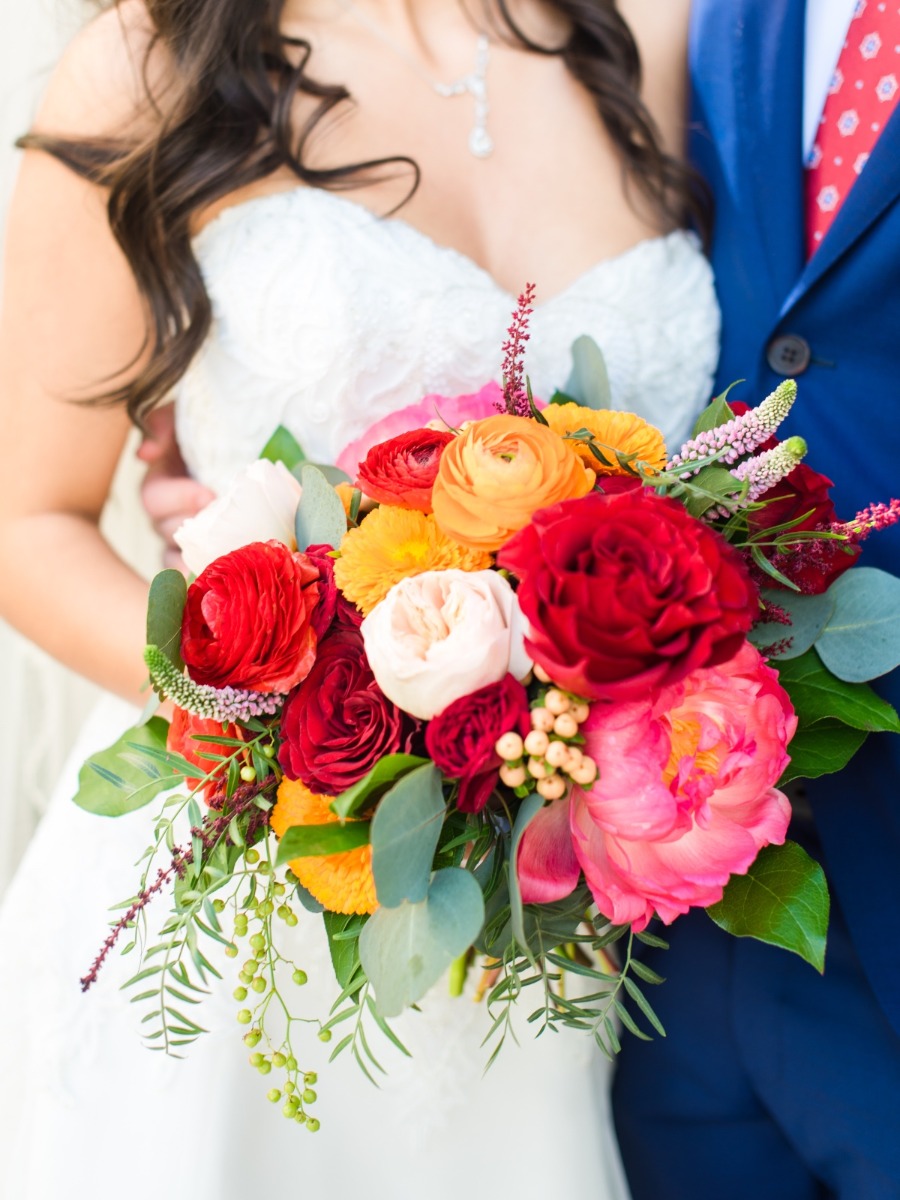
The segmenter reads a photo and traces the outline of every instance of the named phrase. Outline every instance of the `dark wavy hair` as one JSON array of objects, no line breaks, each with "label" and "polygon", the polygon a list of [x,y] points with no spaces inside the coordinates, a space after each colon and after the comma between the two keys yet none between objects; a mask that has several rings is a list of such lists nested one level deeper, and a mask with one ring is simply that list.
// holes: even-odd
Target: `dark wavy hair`
[{"label": "dark wavy hair", "polygon": [[[146,82],[150,55],[161,40],[174,58],[180,88],[178,101],[150,140],[138,143],[54,138],[45,134],[27,134],[18,145],[48,151],[80,174],[108,189],[109,224],[129,262],[148,310],[148,336],[140,356],[145,362],[128,383],[105,392],[99,400],[124,403],[136,424],[169,394],[204,341],[211,323],[211,306],[191,243],[192,217],[201,209],[281,168],[289,168],[303,185],[342,190],[398,165],[411,170],[411,195],[420,180],[416,163],[404,157],[353,163],[331,170],[312,169],[305,160],[310,135],[325,115],[352,98],[345,87],[320,83],[310,72],[311,46],[304,40],[284,37],[278,29],[285,0],[145,0],[155,32],[143,66]],[[701,180],[688,166],[664,152],[652,119],[639,97],[641,64],[635,40],[612,0],[551,0],[552,7],[567,18],[572,32],[563,46],[536,45],[516,23],[505,0],[485,0],[486,8],[513,41],[534,53],[560,56],[573,76],[588,90],[623,160],[627,180],[634,182],[662,219],[676,226],[688,219],[705,229],[707,204]],[[315,101],[310,117],[297,129],[292,122],[293,101],[300,93]]]}]

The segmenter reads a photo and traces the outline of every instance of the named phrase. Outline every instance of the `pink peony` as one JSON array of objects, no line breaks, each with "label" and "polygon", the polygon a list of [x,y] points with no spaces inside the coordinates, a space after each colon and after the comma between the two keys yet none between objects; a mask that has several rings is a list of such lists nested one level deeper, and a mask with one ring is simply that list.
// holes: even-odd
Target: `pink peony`
[{"label": "pink peony", "polygon": [[[404,433],[427,426],[431,422],[444,421],[442,428],[457,428],[467,421],[483,419],[505,410],[502,389],[497,383],[490,382],[477,393],[453,397],[430,395],[418,402],[392,413],[376,422],[359,438],[348,445],[337,458],[336,465],[353,479],[357,478],[359,467],[373,447]],[[537,407],[543,407],[542,402],[536,401]]]},{"label": "pink peony", "polygon": [[545,806],[526,831],[517,863],[525,903],[557,900],[572,892],[582,871],[601,913],[615,924],[633,924],[636,930],[644,929],[655,912],[667,924],[692,907],[706,907],[719,901],[731,874],[745,874],[764,845],[783,843],[791,814],[788,799],[774,787],[789,759],[786,748],[798,724],[788,697],[757,651],[746,642],[736,656],[720,666],[700,669],[640,702],[594,705],[580,732],[586,736],[585,751],[598,763],[600,778],[588,792],[574,787],[571,797]]}]

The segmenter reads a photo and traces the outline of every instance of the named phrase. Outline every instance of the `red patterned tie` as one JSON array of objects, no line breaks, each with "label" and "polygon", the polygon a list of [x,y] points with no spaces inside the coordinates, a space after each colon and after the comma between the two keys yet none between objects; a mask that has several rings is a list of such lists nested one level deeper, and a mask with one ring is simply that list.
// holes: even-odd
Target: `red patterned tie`
[{"label": "red patterned tie", "polygon": [[806,173],[807,252],[810,257],[820,244],[845,199],[864,168],[881,131],[888,122],[900,96],[900,2],[896,0],[858,0],[829,90]]}]

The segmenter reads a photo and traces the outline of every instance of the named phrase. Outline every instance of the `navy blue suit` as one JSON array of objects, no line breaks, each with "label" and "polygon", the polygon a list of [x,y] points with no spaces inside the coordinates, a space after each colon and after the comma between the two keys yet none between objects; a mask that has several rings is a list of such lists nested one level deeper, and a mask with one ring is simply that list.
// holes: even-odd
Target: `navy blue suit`
[{"label": "navy blue suit", "polygon": [[[681,920],[672,928],[672,949],[653,963],[670,981],[653,996],[670,1036],[648,1048],[630,1041],[623,1051],[614,1096],[619,1137],[635,1200],[707,1200],[841,1196],[851,1200],[900,1197],[900,737],[878,736],[842,774],[808,785],[815,826],[797,834],[824,863],[835,903],[825,978],[789,954],[747,941],[728,941],[701,912]],[[691,44],[693,159],[712,187],[717,205],[712,257],[724,322],[718,385],[746,379],[734,396],[755,405],[784,375],[797,372],[799,398],[785,432],[802,432],[809,444],[809,465],[833,478],[837,513],[847,519],[870,502],[900,495],[900,108],[895,113],[816,254],[806,261],[801,137],[805,0],[695,0]],[[862,562],[900,574],[900,527],[867,541]],[[877,686],[895,705],[900,704],[900,671]],[[900,53],[888,65],[900,73]]]}]

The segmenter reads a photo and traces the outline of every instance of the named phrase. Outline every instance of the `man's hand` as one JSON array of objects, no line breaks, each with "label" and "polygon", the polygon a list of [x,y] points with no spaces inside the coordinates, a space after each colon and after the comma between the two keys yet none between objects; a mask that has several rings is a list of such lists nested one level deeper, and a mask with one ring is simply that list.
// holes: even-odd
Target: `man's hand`
[{"label": "man's hand", "polygon": [[142,503],[157,533],[165,544],[164,565],[188,573],[173,539],[174,533],[185,520],[195,515],[215,498],[214,493],[189,477],[175,437],[173,405],[169,404],[155,410],[148,419],[147,429],[136,457],[149,465],[141,489]]}]

